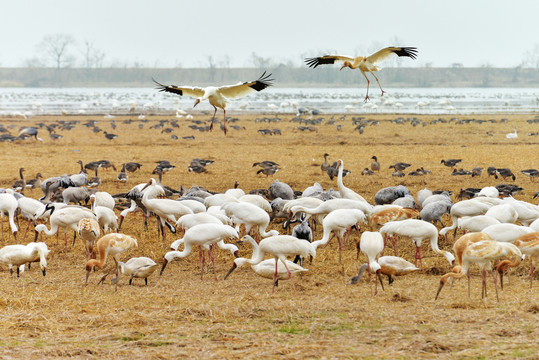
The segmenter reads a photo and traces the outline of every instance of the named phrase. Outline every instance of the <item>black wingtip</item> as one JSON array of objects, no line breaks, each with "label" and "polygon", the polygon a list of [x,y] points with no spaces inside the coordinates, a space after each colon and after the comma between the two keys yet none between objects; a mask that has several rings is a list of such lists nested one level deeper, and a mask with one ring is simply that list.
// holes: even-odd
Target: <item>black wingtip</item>
[{"label": "black wingtip", "polygon": [[271,79],[272,73],[266,75],[267,71],[263,71],[265,72],[251,85],[249,85],[251,88],[257,91],[260,91],[268,87],[273,85],[273,83],[274,79]]},{"label": "black wingtip", "polygon": [[416,59],[418,51],[416,47],[396,47],[401,50],[393,51],[400,57],[404,57],[402,56],[413,58],[411,59]]}]

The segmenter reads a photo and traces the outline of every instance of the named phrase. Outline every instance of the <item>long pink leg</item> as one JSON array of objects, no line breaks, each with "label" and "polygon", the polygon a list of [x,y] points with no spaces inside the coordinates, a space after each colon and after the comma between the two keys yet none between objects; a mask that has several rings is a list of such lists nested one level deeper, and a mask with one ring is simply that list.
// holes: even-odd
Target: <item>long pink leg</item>
[{"label": "long pink leg", "polygon": [[371,73],[375,78],[382,92],[382,96],[381,94],[382,97],[385,92],[382,88],[378,78],[377,78],[373,72],[371,72]]},{"label": "long pink leg", "polygon": [[[297,293],[292,277],[291,273],[287,266],[286,262],[281,260],[283,263],[284,264],[289,276],[289,278],[291,282],[295,293]],[[277,264],[277,259],[276,262]]]},{"label": "long pink leg", "polygon": [[210,131],[212,131],[213,127],[213,125],[215,117],[217,111],[217,107],[213,106],[215,110],[212,119],[210,126]]},{"label": "long pink leg", "polygon": [[417,246],[416,249],[416,257],[415,255],[416,260],[416,264],[417,264],[417,260],[419,259],[420,265],[420,267],[423,273],[424,273],[424,270],[422,264],[422,258],[420,250],[420,247]]},{"label": "long pink leg", "polygon": [[201,280],[203,280],[203,276],[205,268],[205,257],[204,248],[203,250],[200,246],[202,256],[202,260],[201,275]]},{"label": "long pink leg", "polygon": [[209,256],[212,263],[213,272],[214,274],[215,280],[217,280],[216,272],[215,270],[214,257],[213,252],[214,248],[214,244],[212,244],[211,246],[210,244],[210,249],[208,251]]},{"label": "long pink leg", "polygon": [[339,264],[341,264],[342,250],[342,241],[341,236],[337,235],[338,242],[339,246]]},{"label": "long pink leg", "polygon": [[364,100],[364,102],[367,102],[367,100],[371,100],[370,99],[368,95],[369,88],[370,84],[370,80],[369,80],[366,75],[362,70],[362,73],[366,79],[368,84],[367,89],[366,96]]},{"label": "long pink leg", "polygon": [[496,294],[497,300],[498,302],[499,300],[499,299],[497,287],[497,278],[496,274],[494,270],[491,270],[491,274],[492,274],[495,287]]}]

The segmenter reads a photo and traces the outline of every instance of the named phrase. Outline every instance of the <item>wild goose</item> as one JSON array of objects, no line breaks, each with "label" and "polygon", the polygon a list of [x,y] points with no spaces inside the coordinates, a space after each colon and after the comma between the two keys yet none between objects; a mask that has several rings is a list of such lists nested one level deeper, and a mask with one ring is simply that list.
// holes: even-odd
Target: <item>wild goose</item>
[{"label": "wild goose", "polygon": [[370,158],[374,161],[371,164],[371,170],[379,172],[380,170],[380,165],[378,161],[376,156],[373,156]]},{"label": "wild goose", "polygon": [[13,184],[12,187],[14,191],[18,191],[19,192],[24,190],[26,186],[26,182],[24,178],[23,173],[25,170],[24,168],[20,168],[19,171],[20,179],[16,180]]}]

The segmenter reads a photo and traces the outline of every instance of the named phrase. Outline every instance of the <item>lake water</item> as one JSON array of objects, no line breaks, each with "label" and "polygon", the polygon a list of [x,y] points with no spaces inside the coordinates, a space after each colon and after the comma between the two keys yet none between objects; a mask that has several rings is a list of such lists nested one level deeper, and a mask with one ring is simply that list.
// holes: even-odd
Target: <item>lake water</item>
[{"label": "lake water", "polygon": [[[364,103],[366,88],[271,88],[238,100],[232,100],[227,108],[227,114],[252,113],[297,113],[298,109],[315,109],[323,113],[347,113],[354,114],[383,113],[452,114],[497,113],[539,113],[539,88],[525,89],[517,88],[388,88],[386,94],[381,98],[379,89],[371,87],[370,95],[371,101]],[[0,88],[0,115],[21,115],[28,116],[44,114],[86,114],[105,115],[125,114],[131,110],[135,114],[175,114],[178,109],[182,113],[193,114],[214,109],[205,101],[193,109],[194,99],[161,92],[151,88]]]}]

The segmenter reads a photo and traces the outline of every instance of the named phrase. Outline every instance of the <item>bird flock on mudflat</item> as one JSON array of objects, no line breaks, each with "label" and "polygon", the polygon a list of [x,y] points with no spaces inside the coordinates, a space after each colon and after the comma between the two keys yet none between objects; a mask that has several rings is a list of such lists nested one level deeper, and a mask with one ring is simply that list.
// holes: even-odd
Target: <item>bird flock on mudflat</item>
[{"label": "bird flock on mudflat", "polygon": [[[89,187],[87,171],[99,168],[116,168],[110,161],[102,160],[84,164],[79,160],[80,173],[47,178],[38,185],[45,195],[39,200],[24,196],[21,190],[33,188],[15,181],[12,188],[2,190],[0,194],[0,210],[8,215],[10,229],[16,242],[25,241],[29,227],[34,226],[34,243],[8,245],[0,249],[0,263],[19,275],[33,262],[39,261],[42,274],[46,275],[47,257],[51,250],[43,240],[43,234],[57,237],[57,251],[62,251],[58,243],[60,228],[64,229],[63,251],[70,251],[67,236],[68,228],[75,232],[70,249],[76,249],[76,238],[80,238],[84,243],[86,285],[93,270],[106,267],[108,257],[112,257],[115,266],[99,279],[100,284],[112,273],[111,283],[117,290],[121,275],[129,276],[129,285],[136,278],[144,279],[147,286],[150,275],[157,270],[163,275],[167,266],[175,260],[187,257],[198,245],[202,279],[209,261],[217,280],[214,262],[217,248],[233,256],[232,266],[223,278],[228,281],[234,270],[248,264],[256,275],[273,280],[273,292],[279,280],[291,280],[292,288],[296,291],[292,275],[307,272],[305,258],[313,264],[319,247],[327,247],[333,238],[337,239],[338,262],[343,266],[343,254],[355,243],[356,257],[364,256],[366,264],[358,263],[359,273],[349,281],[350,286],[360,282],[365,271],[373,272],[377,278],[371,291],[374,296],[378,293],[377,282],[385,290],[382,275],[388,276],[390,286],[397,277],[424,270],[422,247],[423,241],[428,242],[433,253],[444,259],[447,274],[441,277],[435,299],[439,298],[447,279],[470,278],[470,267],[475,264],[480,268],[482,279],[482,298],[487,296],[487,271],[492,274],[498,299],[498,278],[503,290],[503,276],[509,268],[518,267],[527,256],[530,262],[530,288],[533,288],[534,260],[539,260],[539,206],[519,200],[495,187],[486,187],[455,203],[449,191],[420,190],[415,197],[402,185],[380,189],[371,204],[360,194],[344,184],[344,161],[339,159],[331,166],[328,161],[329,154],[325,152],[321,171],[336,167],[337,189],[324,190],[317,182],[300,192],[276,179],[268,189],[243,190],[236,181],[234,186],[222,193],[211,192],[201,186],[174,190],[153,178],[135,186],[127,193],[112,194]],[[143,213],[146,230],[149,216],[155,216],[165,250],[162,258],[139,257],[121,261],[125,253],[139,245],[135,237],[119,232],[127,216],[135,223],[132,213],[138,210]],[[411,241],[416,250],[413,259],[399,257],[399,245],[404,241]],[[151,173],[160,175],[175,168],[168,160],[159,160]],[[22,241],[18,233],[18,213],[28,222]],[[140,171],[144,164],[125,162],[121,171]],[[279,167],[276,162],[266,160],[254,163],[252,167]],[[461,163],[462,159],[444,159],[440,163],[451,168]],[[213,161],[195,158],[189,166],[207,166]],[[381,171],[380,158],[372,156],[372,171]],[[166,235],[183,233],[179,239],[170,240]],[[451,217],[451,224],[443,224],[444,213]],[[316,239],[316,227],[322,226],[321,239]],[[282,230],[275,229],[275,222],[281,219]],[[397,163],[392,165],[396,169],[410,164]],[[240,253],[250,252],[252,256],[240,257]],[[457,230],[465,231],[461,237],[457,236]],[[393,255],[383,255],[392,248]],[[115,210],[123,209],[118,217]]]}]

